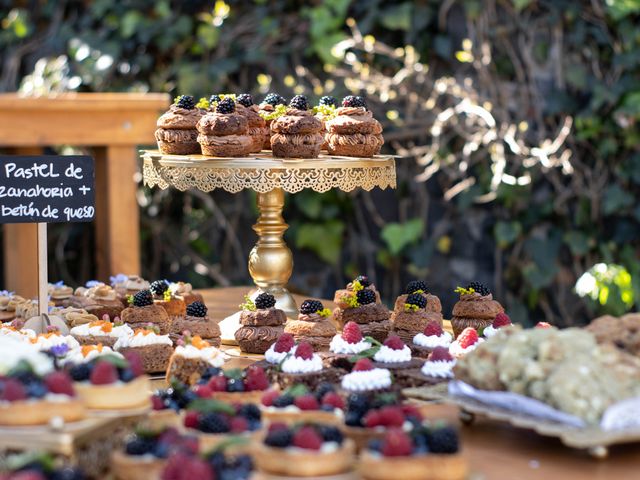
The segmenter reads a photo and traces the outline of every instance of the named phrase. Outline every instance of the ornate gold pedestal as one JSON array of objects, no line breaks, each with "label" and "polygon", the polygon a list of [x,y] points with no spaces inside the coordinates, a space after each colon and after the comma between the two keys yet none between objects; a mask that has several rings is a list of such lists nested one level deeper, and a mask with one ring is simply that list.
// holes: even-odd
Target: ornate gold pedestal
[{"label": "ornate gold pedestal", "polygon": [[164,155],[156,151],[142,151],[144,184],[165,189],[172,186],[182,191],[193,188],[208,192],[220,187],[233,194],[247,188],[257,191],[257,202],[260,213],[257,222],[253,227],[259,237],[249,256],[249,271],[259,291],[270,291],[276,298],[278,307],[284,310],[290,318],[297,316],[297,307],[286,286],[293,270],[293,256],[282,237],[288,226],[283,219],[284,192],[296,193],[306,188],[322,193],[337,187],[346,192],[360,187],[368,191],[374,188],[396,188],[395,159],[391,156],[378,156],[371,158],[357,158],[322,155],[317,159],[274,159],[269,152],[241,158],[215,158],[198,155]]}]

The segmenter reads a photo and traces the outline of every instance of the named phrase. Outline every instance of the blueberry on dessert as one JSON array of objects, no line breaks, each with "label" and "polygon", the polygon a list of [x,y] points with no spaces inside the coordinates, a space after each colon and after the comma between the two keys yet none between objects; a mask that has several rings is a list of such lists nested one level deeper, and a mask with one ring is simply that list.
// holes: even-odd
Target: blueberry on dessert
[{"label": "blueberry on dessert", "polygon": [[500,313],[496,315],[496,316],[492,324],[488,326],[483,329],[482,334],[485,338],[489,338],[493,336],[498,333],[499,329],[513,325],[510,318],[506,313]]},{"label": "blueberry on dessert", "polygon": [[302,302],[297,320],[289,320],[285,326],[285,333],[291,333],[297,342],[304,341],[310,344],[317,351],[327,350],[332,337],[336,334],[336,328],[331,319],[331,311],[325,308],[321,302],[316,300],[308,299]]},{"label": "blueberry on dessert", "polygon": [[312,390],[317,385],[323,382],[329,382],[336,381],[339,377],[339,372],[333,368],[325,368],[321,358],[316,352],[315,354],[313,348],[309,343],[302,341],[295,348],[280,364],[280,371],[275,374],[276,380],[282,390],[297,384],[303,384]]},{"label": "blueberry on dessert", "polygon": [[366,104],[363,98],[359,96],[346,96],[342,102],[342,106],[336,109],[334,117],[326,122],[327,133],[326,137],[329,154],[359,157],[370,157],[379,153],[384,141],[382,135],[382,126],[373,116],[371,112],[366,108]]},{"label": "blueberry on dessert", "polygon": [[265,392],[261,400],[264,418],[271,423],[283,423],[292,424],[314,420],[332,424],[342,424],[344,404],[342,397],[333,389],[328,391],[318,386],[314,392],[302,384],[296,384],[282,391],[273,390]]},{"label": "blueberry on dessert", "polygon": [[189,95],[181,95],[175,99],[174,103],[166,113],[159,117],[155,134],[159,150],[164,154],[195,154],[200,153],[200,147],[197,141],[197,135],[196,126],[204,112],[200,109],[196,107],[195,99]]},{"label": "blueberry on dessert", "polygon": [[335,292],[334,301],[338,306],[334,311],[334,320],[339,328],[343,328],[349,322],[354,322],[360,325],[364,337],[371,337],[380,342],[384,341],[388,334],[391,326],[389,319],[391,312],[381,303],[379,293],[366,276],[359,276],[348,284],[346,288]]},{"label": "blueberry on dessert", "polygon": [[245,93],[237,96],[236,98],[238,113],[245,117],[248,123],[248,134],[253,142],[249,153],[257,153],[261,151],[266,137],[270,135],[270,131],[265,121],[259,113],[259,107],[254,105],[253,98],[250,94]]},{"label": "blueberry on dessert", "polygon": [[[213,451],[205,454],[205,459],[210,466],[215,479],[227,480],[250,480],[253,476],[253,470],[254,468],[252,456],[248,454],[241,454],[233,450],[233,444],[226,446],[222,446]],[[202,478],[202,480],[208,480],[200,475],[188,478]],[[185,472],[181,468],[180,473]]]},{"label": "blueberry on dessert", "polygon": [[[166,372],[170,358],[173,352],[173,342],[168,335],[162,335],[160,329],[157,324],[150,323],[135,329],[133,336],[123,337],[118,338],[113,349],[125,355],[131,352],[135,352],[141,357],[143,366],[145,372],[150,373]],[[153,305],[150,307],[156,307],[166,314],[163,308]]]},{"label": "blueberry on dessert", "polygon": [[459,287],[454,291],[460,295],[459,301],[453,307],[451,323],[456,338],[466,327],[472,327],[479,331],[491,325],[499,313],[504,313],[504,309],[500,303],[494,300],[490,290],[484,285],[479,282],[472,282],[464,288]]},{"label": "blueberry on dessert", "polygon": [[243,370],[237,369],[219,370],[210,376],[206,375],[202,376],[198,383],[194,388],[194,392],[201,398],[211,398],[217,400],[236,403],[259,403],[263,393],[272,386],[265,371],[262,367],[256,365],[252,365]]},{"label": "blueberry on dessert", "polygon": [[288,158],[317,158],[324,140],[322,122],[310,112],[307,98],[303,95],[296,95],[290,102],[285,114],[273,120],[270,125],[271,133],[271,147],[274,156]]},{"label": "blueberry on dessert", "polygon": [[169,383],[174,378],[183,383],[190,385],[195,384],[201,378],[202,374],[212,367],[219,368],[224,364],[227,357],[222,351],[197,335],[193,336],[186,332],[178,341],[178,345],[171,356],[167,367],[166,378]]},{"label": "blueberry on dessert", "polygon": [[349,472],[353,468],[355,448],[352,441],[344,438],[340,430],[333,426],[316,423],[306,423],[290,426],[280,423],[272,423],[262,441],[254,447],[254,460],[259,471],[272,475],[280,475],[288,477],[308,477],[317,478]]},{"label": "blueberry on dessert", "polygon": [[422,332],[416,334],[413,338],[411,346],[414,355],[421,358],[427,358],[431,351],[437,347],[443,347],[448,348],[453,339],[451,334],[443,330],[441,325],[438,321],[432,320],[427,323],[427,324]]},{"label": "blueberry on dessert", "polygon": [[258,107],[258,114],[265,120],[267,129],[263,142],[263,149],[267,150],[271,150],[271,131],[270,127],[273,120],[285,114],[287,109],[286,100],[280,95],[276,93],[269,93]]},{"label": "blueberry on dessert", "polygon": [[364,480],[385,480],[389,478],[401,478],[407,480],[464,480],[468,475],[468,465],[466,460],[459,452],[459,444],[457,431],[449,426],[438,425],[434,426],[421,426],[410,432],[406,432],[399,428],[389,429],[382,438],[372,441],[361,455],[361,470]]},{"label": "blueberry on dessert", "polygon": [[367,358],[360,358],[355,364],[351,372],[343,376],[341,382],[342,389],[349,392],[372,392],[388,390],[392,387],[391,371],[385,368],[375,368],[373,362]]},{"label": "blueberry on dessert", "polygon": [[237,107],[233,98],[226,96],[216,103],[214,108],[199,120],[196,127],[198,132],[197,140],[204,155],[216,157],[235,157],[247,155],[251,150],[253,144],[249,132],[249,124],[247,120],[238,110],[246,108],[242,106]]},{"label": "blueberry on dessert", "polygon": [[462,357],[475,349],[478,345],[484,341],[484,339],[478,337],[478,332],[472,327],[466,327],[458,336],[455,341],[452,342],[449,347],[449,351],[452,356],[456,358]]},{"label": "blueberry on dessert", "polygon": [[187,330],[191,335],[198,336],[207,342],[212,346],[219,347],[221,343],[221,335],[220,328],[216,322],[208,317],[208,310],[205,304],[198,299],[186,306],[186,315],[182,318],[174,318],[171,327],[171,333],[175,338]]},{"label": "blueberry on dessert", "polygon": [[235,333],[235,338],[243,352],[264,354],[284,331],[284,325],[287,319],[284,312],[276,307],[276,300],[274,296],[267,292],[261,293],[253,300],[246,296],[244,304],[240,305],[241,309],[240,322],[241,326]]},{"label": "blueberry on dessert", "polygon": [[124,323],[134,329],[138,328],[144,325],[153,324],[157,326],[160,333],[164,335],[169,333],[171,320],[166,310],[160,305],[155,304],[153,294],[150,290],[146,289],[139,291],[129,298],[129,302],[130,306],[121,311],[121,319]]}]

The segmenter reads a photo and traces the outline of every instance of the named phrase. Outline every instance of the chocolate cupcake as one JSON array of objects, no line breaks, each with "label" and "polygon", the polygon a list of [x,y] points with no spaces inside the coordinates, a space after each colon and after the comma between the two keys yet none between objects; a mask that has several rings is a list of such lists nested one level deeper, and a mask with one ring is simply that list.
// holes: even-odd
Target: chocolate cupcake
[{"label": "chocolate cupcake", "polygon": [[121,320],[132,328],[137,328],[146,327],[150,324],[157,326],[160,334],[166,335],[170,332],[171,324],[171,320],[163,307],[154,304],[153,296],[150,290],[141,290],[132,297],[131,301],[132,303],[130,307],[124,309],[121,314]]},{"label": "chocolate cupcake", "polygon": [[196,108],[194,98],[187,95],[180,95],[167,112],[160,116],[157,122],[157,128],[155,135],[160,152],[164,154],[196,154],[200,153],[200,146],[197,140],[197,135],[196,125],[204,113],[201,109]]},{"label": "chocolate cupcake", "polygon": [[284,331],[283,325],[286,323],[286,314],[281,310],[275,308],[275,298],[269,293],[261,293],[256,297],[255,302],[250,300],[247,296],[245,304],[241,305],[242,309],[240,320],[241,327],[235,333],[235,338],[243,352],[252,353],[264,354]]},{"label": "chocolate cupcake", "polygon": [[236,106],[234,101],[229,97],[221,99],[216,105],[214,112],[207,113],[197,124],[198,135],[197,139],[204,155],[220,157],[238,157],[247,155],[252,149],[252,141],[248,133],[248,123],[245,117],[236,112]]},{"label": "chocolate cupcake", "polygon": [[250,153],[257,153],[261,152],[266,136],[270,134],[269,128],[266,125],[266,121],[258,114],[259,107],[254,104],[252,95],[246,93],[239,95],[238,94],[236,108],[238,113],[246,118],[248,123],[248,134],[251,138],[252,142]]},{"label": "chocolate cupcake", "polygon": [[286,111],[286,100],[280,95],[276,93],[269,93],[258,107],[258,114],[265,120],[267,131],[263,140],[263,149],[267,150],[271,150],[271,131],[270,127],[273,120],[283,115]]},{"label": "chocolate cupcake", "polygon": [[304,341],[310,344],[316,352],[324,350],[328,350],[330,342],[337,332],[335,326],[330,319],[331,311],[324,308],[323,304],[316,300],[309,299],[302,302],[297,320],[289,320],[285,326],[284,331],[293,335],[296,342]]},{"label": "chocolate cupcake", "polygon": [[460,298],[453,308],[451,322],[456,339],[466,327],[472,327],[477,330],[481,331],[492,324],[497,315],[504,312],[504,309],[500,303],[494,300],[492,294],[488,288],[479,282],[472,282],[465,288],[457,288],[456,292],[460,294]]},{"label": "chocolate cupcake", "polygon": [[379,153],[380,149],[384,142],[382,135],[382,126],[367,109],[363,98],[358,96],[346,96],[342,103],[342,107],[336,110],[336,117],[326,122],[327,135],[326,133],[327,149],[330,154],[357,157],[370,157]]},{"label": "chocolate cupcake", "polygon": [[416,334],[423,332],[428,323],[435,322],[442,326],[443,317],[441,311],[441,303],[437,296],[427,293],[427,286],[425,282],[421,281],[411,281],[407,286],[404,294],[398,297],[395,303],[395,307],[391,316],[392,330],[405,342],[410,343]]},{"label": "chocolate cupcake", "polygon": [[203,303],[196,301],[187,306],[186,311],[186,316],[182,318],[174,318],[171,327],[172,340],[176,341],[180,335],[187,331],[205,340],[215,347],[219,347],[221,343],[221,332],[218,324],[207,316],[208,309]]},{"label": "chocolate cupcake", "polygon": [[317,158],[324,140],[322,133],[322,122],[313,116],[308,110],[308,103],[306,97],[302,95],[297,95],[291,101],[285,115],[278,118],[271,123],[271,148],[275,157],[292,158]]}]

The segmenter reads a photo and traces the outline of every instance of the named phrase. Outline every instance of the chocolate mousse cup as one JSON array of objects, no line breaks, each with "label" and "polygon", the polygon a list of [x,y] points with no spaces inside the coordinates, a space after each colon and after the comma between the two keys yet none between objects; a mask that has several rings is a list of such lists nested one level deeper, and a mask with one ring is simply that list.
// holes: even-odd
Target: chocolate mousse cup
[{"label": "chocolate mousse cup", "polygon": [[321,147],[324,141],[322,133],[323,127],[322,122],[313,116],[310,112],[293,108],[288,108],[285,115],[278,118],[271,123],[271,148],[275,157],[288,158],[317,158],[320,153]]}]

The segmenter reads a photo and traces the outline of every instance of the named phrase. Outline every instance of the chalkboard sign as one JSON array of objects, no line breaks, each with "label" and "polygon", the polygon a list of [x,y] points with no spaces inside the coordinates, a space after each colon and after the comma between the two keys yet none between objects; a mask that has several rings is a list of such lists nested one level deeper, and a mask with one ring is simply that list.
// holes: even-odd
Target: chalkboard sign
[{"label": "chalkboard sign", "polygon": [[69,222],[88,222],[93,220],[95,215],[94,160],[88,156],[0,156],[0,223],[46,223]]}]

